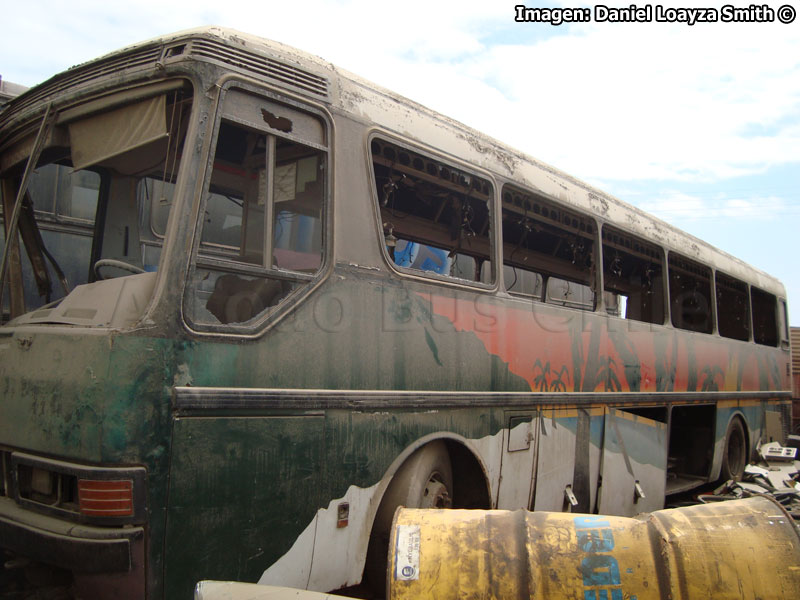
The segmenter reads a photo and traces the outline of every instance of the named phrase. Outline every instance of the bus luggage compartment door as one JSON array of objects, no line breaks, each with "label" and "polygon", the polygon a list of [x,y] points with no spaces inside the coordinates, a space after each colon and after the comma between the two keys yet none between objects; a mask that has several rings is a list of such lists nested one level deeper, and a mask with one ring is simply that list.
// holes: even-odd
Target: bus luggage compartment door
[{"label": "bus luggage compartment door", "polygon": [[598,513],[603,514],[633,515],[662,508],[666,483],[667,451],[667,425],[623,410],[606,407],[601,465],[601,482],[598,501]]}]

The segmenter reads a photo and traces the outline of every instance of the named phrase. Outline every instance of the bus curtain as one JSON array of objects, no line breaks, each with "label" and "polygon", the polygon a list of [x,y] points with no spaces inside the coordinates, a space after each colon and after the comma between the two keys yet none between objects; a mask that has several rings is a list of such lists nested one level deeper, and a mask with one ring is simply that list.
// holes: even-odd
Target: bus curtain
[{"label": "bus curtain", "polygon": [[163,138],[167,136],[165,108],[167,100],[163,94],[155,97],[69,124],[73,169],[78,170],[91,166]]}]

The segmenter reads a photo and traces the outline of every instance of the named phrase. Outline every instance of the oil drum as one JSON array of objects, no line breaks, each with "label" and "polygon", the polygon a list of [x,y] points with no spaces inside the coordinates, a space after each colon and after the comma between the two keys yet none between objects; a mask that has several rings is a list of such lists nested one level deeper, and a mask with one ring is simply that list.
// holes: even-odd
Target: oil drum
[{"label": "oil drum", "polygon": [[779,503],[766,496],[658,511],[632,518],[586,514],[491,510],[426,510],[399,508],[393,521],[386,595],[391,600],[453,599],[640,600],[669,598],[675,600],[752,598],[797,600],[800,596],[800,535],[794,522]]}]

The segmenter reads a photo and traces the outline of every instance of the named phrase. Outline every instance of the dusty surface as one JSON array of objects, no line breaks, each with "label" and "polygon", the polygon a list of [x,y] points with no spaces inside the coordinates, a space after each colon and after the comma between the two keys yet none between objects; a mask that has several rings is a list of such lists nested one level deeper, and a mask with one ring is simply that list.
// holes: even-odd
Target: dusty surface
[{"label": "dusty surface", "polygon": [[0,568],[0,600],[73,600],[74,596],[70,593],[71,577],[67,572],[56,571],[37,565],[20,566],[14,567],[17,563],[7,552],[2,552]]}]

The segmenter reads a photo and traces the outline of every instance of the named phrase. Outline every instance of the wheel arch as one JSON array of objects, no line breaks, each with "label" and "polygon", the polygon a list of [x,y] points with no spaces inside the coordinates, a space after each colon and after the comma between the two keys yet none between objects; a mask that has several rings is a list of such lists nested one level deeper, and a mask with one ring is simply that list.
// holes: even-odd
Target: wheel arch
[{"label": "wheel arch", "polygon": [[711,481],[717,480],[723,476],[724,464],[728,452],[729,436],[732,430],[733,423],[738,422],[741,426],[744,438],[744,469],[751,460],[756,450],[752,445],[753,435],[749,421],[743,411],[737,408],[730,413],[729,417],[725,423],[721,440],[720,450],[718,453],[718,460],[715,459]]},{"label": "wheel arch", "polygon": [[[455,508],[493,508],[491,499],[493,498],[488,468],[480,454],[468,438],[450,432],[435,432],[418,438],[397,455],[385,472],[373,497],[373,509],[369,517],[371,527],[379,507],[397,472],[415,452],[435,441],[443,441],[447,449],[453,471]],[[467,500],[472,500],[467,506],[458,499],[459,494],[467,494]],[[464,490],[467,481],[474,485],[479,488],[475,491]],[[458,478],[463,478],[460,484]]]}]

